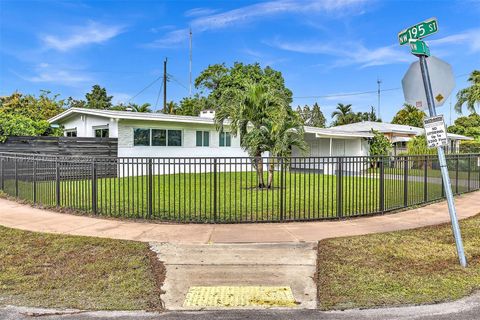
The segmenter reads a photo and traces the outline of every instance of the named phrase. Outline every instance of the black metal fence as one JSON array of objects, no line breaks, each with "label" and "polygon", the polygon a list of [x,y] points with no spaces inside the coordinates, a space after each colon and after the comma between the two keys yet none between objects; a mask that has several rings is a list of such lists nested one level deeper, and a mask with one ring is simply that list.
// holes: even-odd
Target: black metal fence
[{"label": "black metal fence", "polygon": [[[0,153],[0,189],[7,194],[46,207],[60,207],[82,212],[114,217],[141,218],[180,222],[210,222],[219,223],[301,221],[342,218],[382,213],[434,201],[444,197],[444,188],[437,156],[346,157],[238,158],[93,158]],[[480,189],[480,155],[476,154],[446,156],[453,192],[459,194]]]}]

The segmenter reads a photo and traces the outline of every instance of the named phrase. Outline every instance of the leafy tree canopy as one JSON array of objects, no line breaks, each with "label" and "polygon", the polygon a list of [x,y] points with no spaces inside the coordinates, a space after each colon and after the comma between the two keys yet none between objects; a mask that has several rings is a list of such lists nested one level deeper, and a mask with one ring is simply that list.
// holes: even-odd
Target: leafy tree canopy
[{"label": "leafy tree canopy", "polygon": [[411,155],[423,155],[436,154],[436,149],[434,148],[428,148],[426,139],[425,135],[421,135],[413,138],[409,141],[407,143],[407,153]]},{"label": "leafy tree canopy", "polygon": [[16,92],[9,96],[0,97],[0,113],[2,117],[5,115],[18,115],[27,117],[35,121],[46,120],[57,115],[63,111],[64,111],[65,101],[63,100],[58,100],[58,95],[51,95],[51,91],[41,91],[40,95],[37,97],[33,95],[26,95]]},{"label": "leafy tree canopy", "polygon": [[289,89],[285,87],[284,79],[280,71],[277,71],[269,67],[262,68],[258,63],[252,64],[245,64],[237,62],[230,68],[223,64],[215,64],[208,67],[196,78],[195,83],[196,88],[205,89],[209,92],[208,98],[215,109],[219,102],[227,91],[234,89],[246,90],[246,83],[254,83],[268,86],[284,99],[288,106],[292,101],[292,93]]},{"label": "leafy tree canopy", "polygon": [[111,101],[113,97],[114,96],[108,96],[105,88],[101,87],[98,85],[94,85],[92,88],[91,92],[86,94],[85,96],[86,98],[86,102],[85,106],[86,108],[97,109],[109,109],[113,106]]},{"label": "leafy tree canopy", "polygon": [[386,136],[382,133],[378,131],[372,130],[373,135],[375,136],[369,141],[370,147],[370,155],[373,156],[381,156],[388,155],[390,151],[392,148],[392,146],[390,142]]},{"label": "leafy tree canopy", "polygon": [[214,108],[210,104],[208,99],[197,94],[192,97],[186,97],[181,100],[179,106],[176,107],[174,113],[178,115],[194,116],[198,116],[202,110]]},{"label": "leafy tree canopy", "polygon": [[393,119],[391,123],[396,124],[407,125],[417,127],[423,127],[423,120],[426,115],[424,112],[413,106],[409,104],[405,104],[403,108],[397,112]]},{"label": "leafy tree canopy", "polygon": [[454,125],[448,127],[448,132],[467,136],[475,138],[475,139],[480,140],[480,115],[476,113],[473,113],[468,116],[459,117],[455,120]]},{"label": "leafy tree canopy", "polygon": [[326,120],[317,102],[316,104],[316,101],[311,109],[308,105],[306,105],[302,108],[298,106],[296,111],[304,125],[309,126],[324,128],[326,124]]},{"label": "leafy tree canopy", "polygon": [[56,128],[56,129],[50,127],[50,123],[45,120],[34,120],[26,116],[22,115],[7,114],[3,114],[0,118],[0,142],[4,143],[9,136],[38,136],[55,135],[57,136],[61,134],[61,129]]}]

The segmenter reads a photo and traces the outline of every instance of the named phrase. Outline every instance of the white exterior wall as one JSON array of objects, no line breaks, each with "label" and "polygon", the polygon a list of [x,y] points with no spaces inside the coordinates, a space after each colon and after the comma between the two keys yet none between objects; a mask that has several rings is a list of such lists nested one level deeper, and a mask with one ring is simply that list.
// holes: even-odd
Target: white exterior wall
[{"label": "white exterior wall", "polygon": [[[369,150],[368,141],[360,137],[356,138],[344,139],[336,138],[332,138],[332,157],[367,156],[369,155]],[[291,167],[296,169],[315,170],[320,170],[327,174],[334,174],[337,166],[337,159],[322,158],[324,159],[300,159],[292,161]],[[315,134],[309,133],[305,133],[305,139],[310,149],[308,156],[313,157],[330,157],[330,138],[316,138]],[[354,162],[347,158],[342,166],[344,171],[349,172],[360,172],[367,169],[365,162],[356,160]],[[292,156],[297,157],[302,157],[301,153],[297,148],[293,148],[292,152]]]},{"label": "white exterior wall", "polygon": [[108,118],[89,115],[81,115],[77,114],[61,122],[65,129],[65,130],[69,130],[76,129],[78,137],[95,137],[94,130],[99,127],[109,127],[109,137],[114,138],[118,137],[118,123],[116,119],[110,119]]},{"label": "white exterior wall", "polygon": [[[169,159],[153,159],[153,174],[192,172],[208,172],[214,170],[213,160],[209,159],[200,160],[191,158],[203,157],[210,158],[215,157],[219,158],[224,157],[248,157],[248,155],[240,146],[240,137],[231,135],[231,147],[219,147],[219,133],[213,124],[203,124],[181,123],[154,121],[120,120],[118,128],[118,156],[128,158],[132,157],[137,158],[147,157],[162,158],[171,158]],[[134,128],[159,129],[169,129],[182,130],[182,146],[134,146]],[[216,159],[217,164],[216,169],[218,172],[227,171],[250,171],[253,169],[248,159]],[[141,175],[147,173],[146,165],[148,160],[144,160],[146,162],[142,165],[120,165],[121,175]],[[196,147],[196,131],[210,131],[209,147]],[[123,159],[120,163],[129,163],[142,160],[133,160]],[[185,159],[171,159],[173,158],[187,158]],[[224,131],[228,131],[227,127]]]}]

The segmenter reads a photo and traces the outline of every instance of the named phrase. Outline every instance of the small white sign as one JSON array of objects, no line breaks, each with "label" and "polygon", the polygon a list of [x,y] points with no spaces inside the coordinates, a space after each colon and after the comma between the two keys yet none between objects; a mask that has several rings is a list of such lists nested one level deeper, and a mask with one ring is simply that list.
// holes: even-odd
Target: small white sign
[{"label": "small white sign", "polygon": [[444,120],[443,115],[438,116],[430,117],[424,119],[424,125],[427,143],[428,147],[431,148],[442,146],[447,146],[448,144],[447,136],[447,132]]}]

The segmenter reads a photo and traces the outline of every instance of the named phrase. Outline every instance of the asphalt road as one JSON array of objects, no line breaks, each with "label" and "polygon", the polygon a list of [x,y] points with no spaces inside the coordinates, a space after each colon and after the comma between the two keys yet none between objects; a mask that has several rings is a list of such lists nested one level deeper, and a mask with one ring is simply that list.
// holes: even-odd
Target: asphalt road
[{"label": "asphalt road", "polygon": [[213,320],[217,319],[228,320],[244,319],[259,320],[365,320],[404,320],[408,319],[425,320],[480,320],[480,292],[471,296],[458,301],[434,305],[391,308],[323,312],[315,310],[241,310],[178,312],[151,313],[141,312],[86,312],[32,309],[28,308],[6,307],[0,308],[0,320],[29,320],[33,319],[52,320],[66,320],[101,319],[128,320],[132,319],[147,320],[157,319],[162,320]]}]

